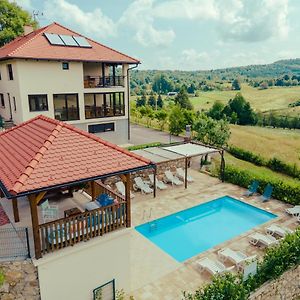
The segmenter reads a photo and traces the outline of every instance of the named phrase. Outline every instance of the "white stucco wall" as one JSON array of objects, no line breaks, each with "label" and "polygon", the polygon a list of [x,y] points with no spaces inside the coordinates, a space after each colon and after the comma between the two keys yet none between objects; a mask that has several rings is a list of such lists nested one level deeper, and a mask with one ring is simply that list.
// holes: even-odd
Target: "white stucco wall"
[{"label": "white stucco wall", "polygon": [[115,278],[116,290],[124,289],[124,291],[129,291],[130,285],[130,263],[129,254],[130,234],[132,229],[123,229],[76,245],[72,247],[65,248],[55,253],[47,255],[41,259],[34,261],[38,269],[38,273],[41,296],[41,300],[58,300],[62,299],[83,300],[93,300],[92,291],[99,286]]}]

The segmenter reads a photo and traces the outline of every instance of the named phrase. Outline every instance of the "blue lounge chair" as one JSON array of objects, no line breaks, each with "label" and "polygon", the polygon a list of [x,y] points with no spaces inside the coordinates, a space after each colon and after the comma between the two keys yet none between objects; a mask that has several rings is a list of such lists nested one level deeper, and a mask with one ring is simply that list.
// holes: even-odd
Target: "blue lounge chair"
[{"label": "blue lounge chair", "polygon": [[252,182],[248,189],[243,195],[248,197],[251,196],[256,193],[259,185],[259,182],[256,180],[252,181]]},{"label": "blue lounge chair", "polygon": [[263,193],[260,198],[263,202],[270,200],[273,190],[273,189],[272,185],[268,184],[267,185],[265,188]]}]

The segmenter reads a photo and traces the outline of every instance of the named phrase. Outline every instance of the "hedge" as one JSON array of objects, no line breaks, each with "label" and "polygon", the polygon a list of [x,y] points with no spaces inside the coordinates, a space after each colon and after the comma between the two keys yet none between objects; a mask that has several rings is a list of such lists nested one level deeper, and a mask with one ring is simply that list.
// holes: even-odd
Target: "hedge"
[{"label": "hedge", "polygon": [[159,142],[155,142],[153,143],[143,144],[132,146],[127,147],[127,150],[131,151],[135,150],[139,150],[148,148],[153,147],[157,147],[161,146],[161,143]]},{"label": "hedge", "polygon": [[286,271],[300,264],[300,228],[293,233],[288,235],[276,246],[268,248],[261,262],[258,263],[257,274],[244,281],[242,279],[242,275],[227,274],[214,276],[212,282],[202,287],[193,294],[184,292],[184,299],[189,300],[210,300],[214,299],[219,300],[244,300],[249,298],[250,293],[258,288],[267,281],[275,279],[282,275]]},{"label": "hedge", "polygon": [[273,186],[273,191],[272,196],[277,199],[295,205],[300,205],[300,184],[289,182],[284,182],[280,180],[270,177],[262,176],[264,175],[259,176],[255,176],[250,173],[246,170],[242,170],[238,168],[231,165],[226,165],[224,173],[224,180],[233,184],[246,188],[250,185],[253,180],[259,180],[259,187],[258,191],[262,194],[265,186],[269,183]]},{"label": "hedge", "polygon": [[247,150],[242,149],[238,147],[232,146],[230,146],[227,150],[230,154],[239,159],[241,159],[252,163],[259,166],[265,166],[269,168],[274,171],[282,173],[287,175],[293,177],[300,179],[300,169],[298,168],[297,168],[296,164],[290,164],[286,163],[279,159],[275,157],[272,157],[274,158],[268,160],[259,155]]}]

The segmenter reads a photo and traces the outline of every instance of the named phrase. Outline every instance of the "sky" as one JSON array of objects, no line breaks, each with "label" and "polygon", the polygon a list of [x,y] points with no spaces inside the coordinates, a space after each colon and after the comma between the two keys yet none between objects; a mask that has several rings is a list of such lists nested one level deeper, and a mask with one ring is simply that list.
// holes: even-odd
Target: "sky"
[{"label": "sky", "polygon": [[30,12],[38,12],[37,20],[41,26],[47,25],[55,21],[86,36],[138,59],[142,62],[139,69],[201,70],[207,70],[228,67],[271,63],[277,60],[300,57],[300,0],[294,0],[87,0],[15,0],[16,3]]}]

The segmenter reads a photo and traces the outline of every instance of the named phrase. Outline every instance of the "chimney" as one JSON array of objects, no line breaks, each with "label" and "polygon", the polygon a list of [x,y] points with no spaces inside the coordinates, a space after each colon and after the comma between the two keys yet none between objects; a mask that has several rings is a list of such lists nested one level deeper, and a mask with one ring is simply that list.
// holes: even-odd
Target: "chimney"
[{"label": "chimney", "polygon": [[24,35],[28,35],[30,33],[34,31],[33,26],[29,25],[24,25],[23,27],[24,31]]}]

